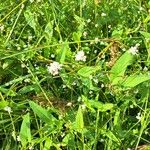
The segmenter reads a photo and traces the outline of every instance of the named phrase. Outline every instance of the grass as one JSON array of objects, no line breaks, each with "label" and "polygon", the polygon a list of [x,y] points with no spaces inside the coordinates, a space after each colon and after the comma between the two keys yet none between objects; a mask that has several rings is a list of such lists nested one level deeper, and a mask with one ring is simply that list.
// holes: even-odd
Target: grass
[{"label": "grass", "polygon": [[107,0],[77,0],[79,1],[67,0],[21,0],[1,0],[0,7],[0,119],[0,148],[6,150],[24,150],[28,149],[47,150],[124,150],[146,150],[150,149],[150,91],[150,72],[149,64],[150,60],[149,43],[150,34],[149,15],[150,1],[130,0],[126,1],[114,0],[111,1]]}]

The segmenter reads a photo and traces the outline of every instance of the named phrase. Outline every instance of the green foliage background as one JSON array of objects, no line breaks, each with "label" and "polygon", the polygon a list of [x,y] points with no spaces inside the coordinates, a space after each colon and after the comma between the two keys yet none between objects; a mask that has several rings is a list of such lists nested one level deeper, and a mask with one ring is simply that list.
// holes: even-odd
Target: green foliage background
[{"label": "green foliage background", "polygon": [[[136,148],[140,146],[145,146],[145,149],[149,149],[150,139],[150,104],[149,100],[150,86],[150,43],[150,1],[134,0],[67,0],[1,0],[0,3],[0,119],[0,144],[1,149],[33,149],[42,150],[54,149],[72,150],[76,149],[83,150],[125,150],[128,148]],[[47,67],[54,61],[58,62],[63,66],[58,75],[54,76],[49,73]],[[86,62],[80,61],[75,61],[75,56],[80,51],[84,51],[86,58]],[[129,51],[136,46],[138,47],[138,52],[135,56]],[[11,112],[5,109],[11,107]]]}]

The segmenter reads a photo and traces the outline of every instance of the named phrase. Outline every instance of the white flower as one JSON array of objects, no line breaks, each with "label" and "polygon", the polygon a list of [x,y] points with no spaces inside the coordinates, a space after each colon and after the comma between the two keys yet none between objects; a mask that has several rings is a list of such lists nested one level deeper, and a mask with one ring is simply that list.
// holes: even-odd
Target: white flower
[{"label": "white flower", "polygon": [[87,36],[87,32],[83,32],[83,36],[86,37]]},{"label": "white flower", "polygon": [[55,58],[55,55],[53,54],[51,54],[51,58]]},{"label": "white flower", "polygon": [[98,26],[98,24],[95,24],[96,29]]},{"label": "white flower", "polygon": [[20,136],[17,136],[17,141],[21,141]]},{"label": "white flower", "polygon": [[91,21],[91,19],[88,19],[87,22],[90,23]]},{"label": "white flower", "polygon": [[84,51],[79,51],[75,56],[75,60],[78,61],[84,61],[85,62],[86,61],[86,57]]},{"label": "white flower", "polygon": [[131,53],[133,55],[137,55],[138,51],[138,46],[140,45],[136,44],[137,45],[133,46],[129,49],[129,53]]},{"label": "white flower", "polygon": [[28,0],[32,3],[35,1],[33,0]]},{"label": "white flower", "polygon": [[101,15],[102,17],[106,16],[106,13],[102,13]]},{"label": "white flower", "polygon": [[98,50],[94,50],[95,55],[96,54]]},{"label": "white flower", "polygon": [[4,25],[0,25],[0,31],[3,31],[4,29]]},{"label": "white flower", "polygon": [[86,105],[84,104],[82,104],[81,107],[84,111],[86,109]]},{"label": "white flower", "polygon": [[31,41],[33,37],[34,36],[29,35],[31,36],[28,36],[28,41]]},{"label": "white flower", "polygon": [[52,74],[54,76],[59,74],[59,70],[61,70],[62,65],[57,62],[54,62],[49,65],[51,66],[48,66],[48,72]]},{"label": "white flower", "polygon": [[29,83],[31,80],[28,78],[27,77],[24,81],[24,82]]},{"label": "white flower", "polygon": [[3,109],[9,113],[11,113],[12,112],[11,107],[7,106]]},{"label": "white flower", "polygon": [[66,106],[71,107],[72,106],[72,102],[68,102]]},{"label": "white flower", "polygon": [[141,113],[139,112],[136,117],[136,119],[141,120]]},{"label": "white flower", "polygon": [[99,40],[98,38],[95,38],[95,42],[96,44],[100,41]]}]

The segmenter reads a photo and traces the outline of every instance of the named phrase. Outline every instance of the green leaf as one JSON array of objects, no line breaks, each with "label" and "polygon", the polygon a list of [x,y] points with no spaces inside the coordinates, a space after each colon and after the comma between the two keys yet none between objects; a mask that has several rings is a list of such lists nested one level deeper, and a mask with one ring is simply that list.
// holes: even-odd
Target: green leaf
[{"label": "green leaf", "polygon": [[102,128],[101,133],[105,136],[106,136],[111,140],[119,144],[120,142],[118,138],[112,133],[114,132],[103,130]]},{"label": "green leaf", "polygon": [[98,101],[92,100],[87,100],[89,101],[85,102],[87,106],[89,106],[97,109],[101,112],[104,112],[112,109],[114,106],[112,103],[105,103],[105,104]]},{"label": "green leaf", "polygon": [[89,91],[89,89],[95,91],[99,91],[99,88],[94,86],[92,80],[87,77],[81,77],[82,85],[86,86],[88,89]]},{"label": "green leaf", "polygon": [[11,89],[7,89],[7,88],[0,87],[0,92],[1,92],[7,95],[7,96],[11,96],[12,97],[17,95],[18,94]]},{"label": "green leaf", "polygon": [[32,85],[24,86],[24,87],[20,89],[18,93],[21,94],[25,94],[32,91],[39,92],[40,91],[39,86],[38,86],[36,84]]},{"label": "green leaf", "polygon": [[52,142],[50,138],[47,138],[45,141],[44,147],[43,150],[49,150],[52,145]]},{"label": "green leaf", "polygon": [[84,127],[83,114],[81,107],[82,106],[79,106],[76,117],[75,125],[76,129],[78,132],[82,132],[82,131]]},{"label": "green leaf", "polygon": [[21,128],[19,136],[20,136],[21,144],[22,142],[23,147],[27,145],[28,142],[31,142],[31,138],[30,123],[30,117],[28,112],[25,116],[24,114],[22,125],[21,123]]},{"label": "green leaf", "polygon": [[77,72],[78,74],[79,75],[83,77],[88,77],[97,71],[100,70],[100,66],[87,66],[82,68]]},{"label": "green leaf", "polygon": [[112,83],[112,85],[118,84],[119,81],[122,80],[127,67],[128,66],[131,64],[132,64],[134,56],[127,51],[127,52],[124,53],[116,62],[112,68],[110,72],[110,80]]},{"label": "green leaf", "polygon": [[150,39],[150,33],[142,31],[139,32],[147,39]]},{"label": "green leaf", "polygon": [[8,106],[9,103],[6,101],[5,100],[1,100],[0,103],[0,109],[4,109],[7,105]]},{"label": "green leaf", "polygon": [[126,78],[124,82],[121,84],[125,87],[127,87],[131,88],[137,86],[139,84],[148,80],[150,80],[150,76],[148,75],[143,75],[145,74],[141,75],[132,75]]},{"label": "green leaf", "polygon": [[37,104],[31,101],[30,100],[29,104],[32,109],[37,116],[43,121],[48,124],[53,124],[55,119],[48,111]]},{"label": "green leaf", "polygon": [[51,42],[53,34],[53,27],[54,21],[50,21],[52,22],[48,22],[48,24],[46,25],[44,33],[46,34],[44,34],[46,39],[48,42],[49,44]]},{"label": "green leaf", "polygon": [[78,41],[79,42],[82,35],[83,34],[79,31],[77,32],[73,32],[73,39],[76,43]]},{"label": "green leaf", "polygon": [[69,61],[70,61],[72,56],[72,53],[68,44],[67,43],[66,41],[65,43],[60,46],[57,50],[57,59],[62,65],[66,60]]},{"label": "green leaf", "polygon": [[28,25],[33,28],[36,33],[37,22],[38,24],[37,17],[33,14],[35,13],[32,13],[29,9],[25,11],[24,14],[26,20]]},{"label": "green leaf", "polygon": [[71,52],[68,44],[63,44],[62,46],[61,53],[60,62],[62,65],[65,61],[66,55],[72,54],[71,53]]}]

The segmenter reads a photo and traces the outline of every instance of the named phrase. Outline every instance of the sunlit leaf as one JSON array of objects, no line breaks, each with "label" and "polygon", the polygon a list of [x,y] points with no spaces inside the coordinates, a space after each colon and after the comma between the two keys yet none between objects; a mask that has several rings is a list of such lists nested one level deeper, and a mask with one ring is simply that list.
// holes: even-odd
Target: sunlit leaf
[{"label": "sunlit leaf", "polygon": [[148,75],[143,75],[145,74],[141,75],[132,75],[126,78],[126,80],[121,84],[125,87],[130,87],[131,88],[137,86],[139,84],[148,80],[150,80],[150,76]]},{"label": "sunlit leaf", "polygon": [[24,115],[22,124],[21,125],[20,134],[19,135],[21,142],[23,146],[23,147],[27,145],[28,142],[31,142],[31,138],[30,123],[30,116],[28,112],[26,115]]},{"label": "sunlit leaf", "polygon": [[55,119],[48,111],[37,104],[31,101],[30,100],[29,104],[32,109],[37,116],[43,121],[46,123],[51,124],[52,124]]},{"label": "sunlit leaf", "polygon": [[77,72],[78,74],[79,75],[83,77],[88,77],[97,71],[101,69],[100,66],[86,66],[82,68]]},{"label": "sunlit leaf", "polygon": [[83,113],[80,105],[77,112],[75,124],[77,131],[79,131],[79,132],[83,130],[84,126]]},{"label": "sunlit leaf", "polygon": [[112,68],[110,72],[110,80],[112,83],[112,85],[118,84],[119,81],[122,80],[122,79],[127,68],[127,65],[128,67],[131,63],[132,64],[134,56],[127,51],[127,52],[124,53],[116,62]]}]

